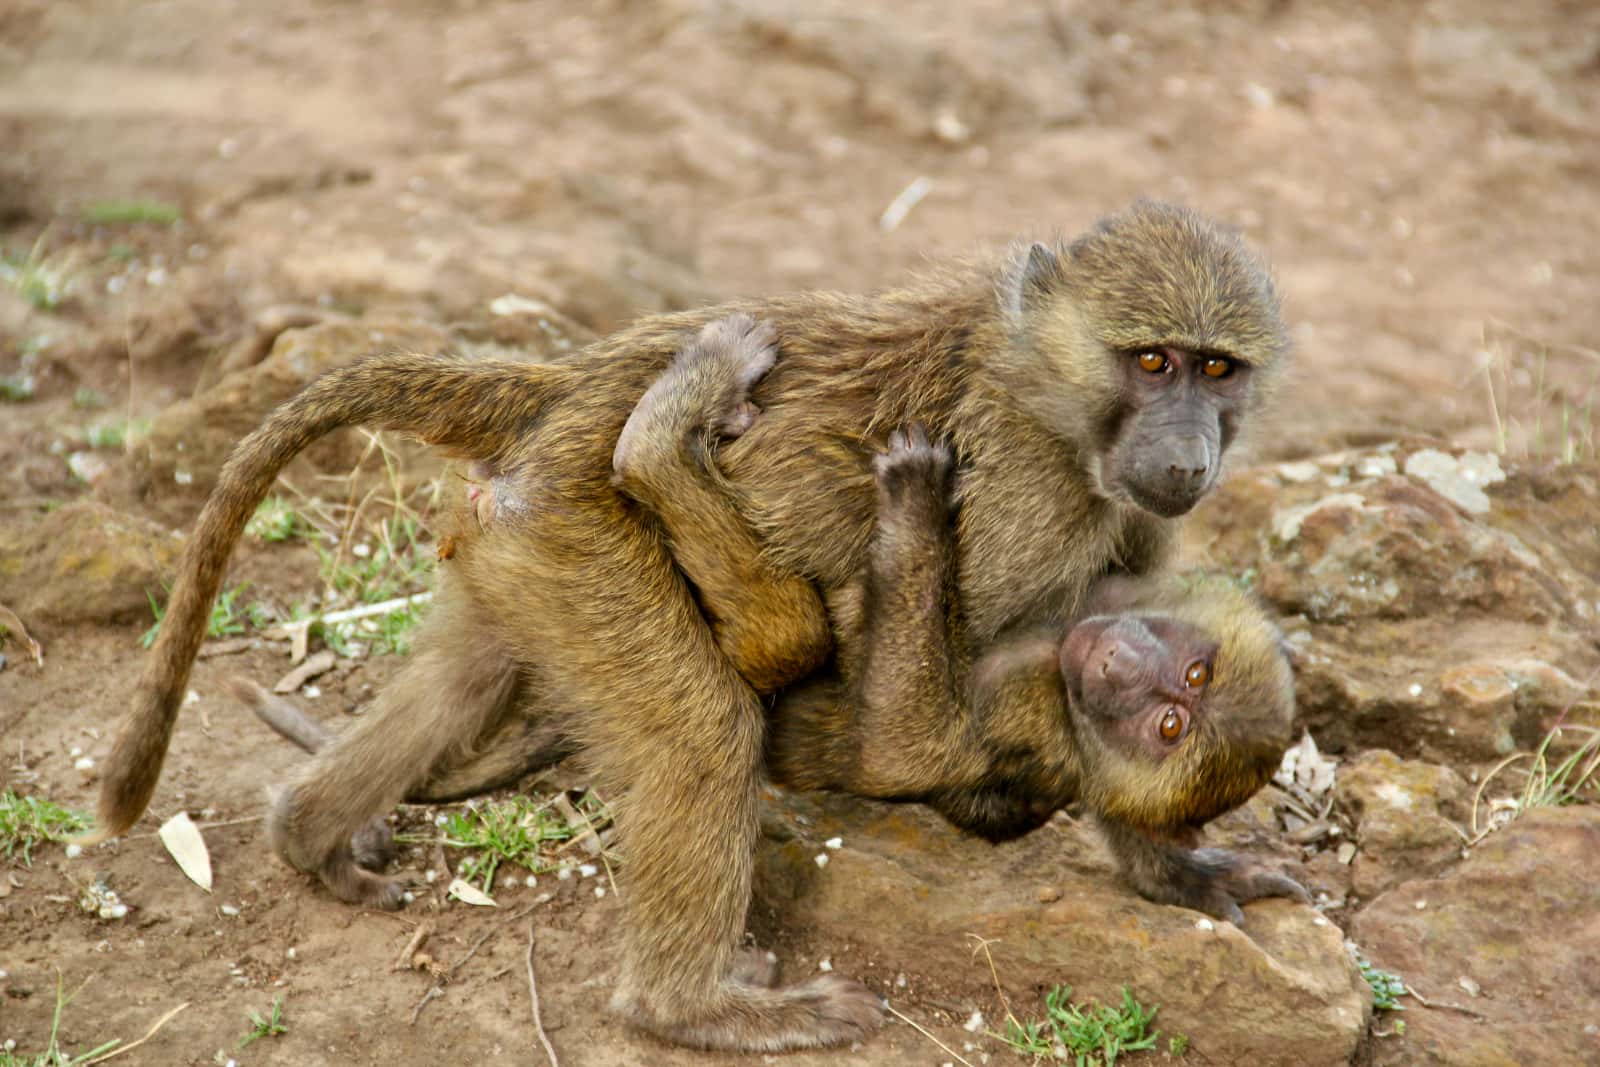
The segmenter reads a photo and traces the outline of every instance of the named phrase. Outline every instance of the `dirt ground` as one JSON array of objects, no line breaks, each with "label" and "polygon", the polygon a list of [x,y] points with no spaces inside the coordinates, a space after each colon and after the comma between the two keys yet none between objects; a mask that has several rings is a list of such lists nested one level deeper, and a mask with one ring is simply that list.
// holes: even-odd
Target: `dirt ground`
[{"label": "dirt ground", "polygon": [[[88,389],[128,416],[152,416],[184,396],[263,309],[284,304],[453,324],[509,292],[539,299],[602,333],[640,313],[746,294],[886,284],[920,259],[1087,223],[1140,194],[1184,200],[1236,224],[1273,259],[1293,324],[1298,364],[1259,453],[1287,459],[1410,432],[1533,453],[1583,441],[1596,393],[1600,203],[1600,8],[1583,0],[1325,5],[1269,0],[1183,5],[1105,0],[948,4],[712,0],[572,5],[551,0],[359,3],[342,0],[6,0],[0,7],[0,235],[9,261],[66,290],[54,309],[0,287],[0,374],[31,377],[32,398],[0,405],[0,524],[22,523],[91,491],[69,469]],[[443,904],[437,889],[397,916],[344,907],[260,852],[261,784],[285,776],[295,753],[238,721],[215,685],[225,672],[272,680],[285,668],[277,650],[203,660],[151,814],[121,844],[70,861],[53,845],[0,889],[0,1040],[41,1049],[50,1029],[57,969],[77,995],[61,1022],[61,1042],[77,1052],[114,1037],[132,1041],[177,1004],[190,1006],[122,1062],[368,1064],[425,1059],[535,1061],[524,958],[533,921],[544,1022],[566,1065],[747,1062],[662,1048],[620,1032],[604,1013],[621,908],[592,878],[506,889],[498,911]],[[88,811],[94,771],[74,768],[80,754],[100,755],[140,661],[143,618],[38,628],[49,658],[40,672],[10,644],[0,680],[0,782]],[[959,1051],[963,1010],[993,1008],[986,977],[923,976],[912,958],[886,965],[912,977],[896,1005]],[[159,820],[184,807],[204,824],[218,879],[210,896],[189,884],[152,837]],[[309,550],[247,545],[234,576],[288,602],[316,581]],[[419,921],[433,922],[435,954],[451,962],[495,931],[440,995],[412,1016],[432,980],[390,966]],[[952,1058],[906,1025],[893,1025],[861,1053],[786,1057],[786,1063],[946,1063]],[[393,657],[372,657],[323,687],[326,708],[352,706],[393,670]],[[91,223],[85,213],[108,201],[172,203],[177,222]],[[122,922],[101,922],[76,906],[83,884],[104,876],[133,910]],[[282,995],[289,1032],[236,1051],[247,1022]],[[201,499],[178,484],[147,503],[149,513],[184,529]],[[804,969],[830,948],[803,930],[779,950]],[[883,212],[920,177],[927,191],[892,228]]]}]

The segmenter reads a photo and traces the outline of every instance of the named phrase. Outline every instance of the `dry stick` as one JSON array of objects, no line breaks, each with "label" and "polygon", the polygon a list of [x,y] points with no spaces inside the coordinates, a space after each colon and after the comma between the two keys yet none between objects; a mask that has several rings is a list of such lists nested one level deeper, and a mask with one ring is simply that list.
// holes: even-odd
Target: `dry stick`
[{"label": "dry stick", "polygon": [[1487,1015],[1475,1009],[1448,1002],[1438,1001],[1431,1001],[1426,998],[1413,987],[1407,984],[1406,992],[1416,999],[1420,1005],[1426,1008],[1437,1010],[1450,1010],[1480,1019],[1487,1019]]},{"label": "dry stick", "polygon": [[997,943],[992,939],[986,939],[976,934],[969,933],[967,936],[978,943],[973,950],[974,955],[980,950],[985,954],[996,991],[1006,1015],[1007,1020],[1020,1029],[1025,1029],[1013,1013],[999,980],[996,967],[989,946],[993,943]]},{"label": "dry stick", "polygon": [[179,1013],[189,1006],[189,1002],[185,1002],[170,1010],[157,1020],[146,1034],[138,1040],[97,1057],[84,1062],[86,1067],[106,1061],[130,1051],[148,1041],[168,1022]]},{"label": "dry stick", "polygon": [[435,985],[429,988],[415,1006],[409,1023],[414,1026],[424,1006],[431,1000],[443,995],[443,986]]},{"label": "dry stick", "polygon": [[971,1063],[946,1045],[928,1030],[898,1010],[885,999],[884,1006],[889,1012],[918,1031],[945,1052],[967,1067],[974,1067]]},{"label": "dry stick", "polygon": [[528,930],[528,944],[526,956],[526,963],[532,1019],[537,1035],[545,1051],[551,1067],[559,1067],[559,1062],[555,1051],[547,1035],[542,1023],[534,969],[534,953],[535,949],[534,932],[534,923],[530,920]]},{"label": "dry stick", "polygon": [[415,930],[399,954],[391,968],[392,971],[412,970],[411,963],[414,954],[432,932],[432,924],[428,922],[422,922]]}]

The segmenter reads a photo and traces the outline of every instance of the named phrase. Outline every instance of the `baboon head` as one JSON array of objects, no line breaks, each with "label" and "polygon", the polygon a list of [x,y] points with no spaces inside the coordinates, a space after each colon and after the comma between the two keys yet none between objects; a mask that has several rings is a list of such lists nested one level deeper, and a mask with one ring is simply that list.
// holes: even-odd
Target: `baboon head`
[{"label": "baboon head", "polygon": [[1085,799],[1099,812],[1161,837],[1181,837],[1251,797],[1275,772],[1288,745],[1294,710],[1293,681],[1279,632],[1246,595],[1225,581],[1172,579],[1100,583],[1093,613],[1074,626],[1063,640],[1059,660],[1067,691],[1070,726],[1086,751]]},{"label": "baboon head", "polygon": [[1265,399],[1286,360],[1288,345],[1275,289],[1264,265],[1238,236],[1183,208],[1141,201],[1062,248],[1036,243],[1018,255],[1001,292],[1011,338],[995,369],[1020,407],[1076,449],[1098,493],[1168,519],[1186,513],[1217,483],[1224,455]]}]

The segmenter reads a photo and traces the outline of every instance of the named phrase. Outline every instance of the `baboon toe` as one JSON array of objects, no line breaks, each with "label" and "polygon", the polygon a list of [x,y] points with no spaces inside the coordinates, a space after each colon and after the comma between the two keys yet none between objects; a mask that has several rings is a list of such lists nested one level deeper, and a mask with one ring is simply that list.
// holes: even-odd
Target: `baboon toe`
[{"label": "baboon toe", "polygon": [[837,976],[824,976],[807,983],[801,989],[808,992],[815,1004],[816,1033],[818,1046],[844,1044],[865,1038],[882,1025],[884,999],[860,984]]}]

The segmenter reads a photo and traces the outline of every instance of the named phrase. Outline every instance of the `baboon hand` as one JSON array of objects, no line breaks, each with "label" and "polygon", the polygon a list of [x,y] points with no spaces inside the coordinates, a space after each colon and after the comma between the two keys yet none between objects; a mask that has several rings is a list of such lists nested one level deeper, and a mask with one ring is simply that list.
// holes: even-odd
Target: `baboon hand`
[{"label": "baboon hand", "polygon": [[1200,849],[1193,854],[1197,864],[1213,872],[1212,877],[1195,885],[1196,899],[1179,903],[1238,924],[1243,922],[1241,904],[1268,897],[1286,897],[1308,905],[1312,903],[1311,895],[1299,882],[1285,874],[1221,849]]},{"label": "baboon hand", "polygon": [[941,507],[948,504],[948,485],[952,464],[952,452],[944,442],[932,442],[921,423],[913,423],[890,434],[886,451],[875,456],[873,466],[879,492],[881,516],[890,516],[896,509],[919,503]]},{"label": "baboon hand", "polygon": [[723,392],[717,405],[718,410],[708,421],[723,437],[738,437],[748,430],[760,410],[749,398],[750,391],[764,378],[777,360],[776,331],[771,324],[743,313],[736,313],[705,326],[694,343],[678,358],[686,364],[691,359],[722,364],[718,369],[702,371],[723,384]]}]

